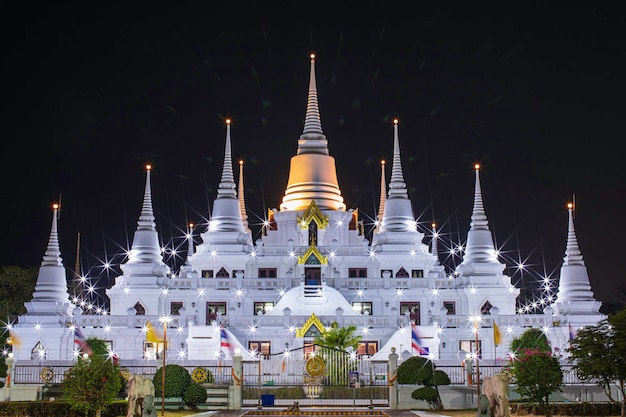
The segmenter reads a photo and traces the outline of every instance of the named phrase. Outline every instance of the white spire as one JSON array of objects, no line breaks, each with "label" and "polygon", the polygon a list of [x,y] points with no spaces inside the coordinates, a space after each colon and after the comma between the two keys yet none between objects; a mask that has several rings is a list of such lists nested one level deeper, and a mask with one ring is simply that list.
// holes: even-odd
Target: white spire
[{"label": "white spire", "polygon": [[327,147],[327,141],[322,129],[317,92],[315,70],[315,54],[310,54],[310,76],[306,112],[303,133],[300,137],[298,150],[298,154],[307,153],[319,153],[327,155],[329,154]]},{"label": "white spire", "polygon": [[565,256],[561,267],[560,274],[559,288],[555,305],[555,311],[559,314],[581,314],[598,313],[601,303],[595,299],[591,288],[587,270],[578,243],[574,227],[573,213],[574,207],[571,202],[568,206],[568,229]]},{"label": "white spire", "polygon": [[53,206],[53,214],[51,230],[47,246],[39,271],[35,289],[32,299],[25,304],[27,311],[24,321],[29,322],[35,321],[39,323],[64,323],[63,317],[70,316],[74,306],[70,303],[66,277],[66,271],[63,265],[59,244],[57,224],[59,205],[55,203]]},{"label": "white spire", "polygon": [[440,262],[438,256],[438,235],[435,223],[432,223],[432,232],[433,236],[431,246],[431,252],[434,257],[435,257],[435,266],[439,266]]},{"label": "white spire", "polygon": [[241,213],[240,203],[237,197],[236,186],[233,173],[231,150],[231,119],[226,119],[226,140],[225,147],[224,162],[221,180],[218,187],[216,201],[215,199],[211,220],[209,224],[209,232],[245,232],[244,225]]},{"label": "white spire", "polygon": [[311,53],[311,69],[305,122],[303,132],[298,142],[297,155],[291,158],[289,178],[283,201],[280,207],[281,211],[297,211],[307,209],[313,200],[320,210],[330,210],[345,211],[346,207],[338,184],[334,158],[329,155],[326,138],[322,131],[319,110],[315,77],[315,55]]},{"label": "white spire", "polygon": [[381,160],[381,171],[380,194],[380,199],[377,220],[376,232],[380,229],[382,222],[384,214],[384,208],[386,200],[386,196],[387,192],[386,188],[385,165],[386,164],[384,160]]},{"label": "white spire", "polygon": [[248,217],[246,213],[245,199],[244,190],[244,186],[243,167],[244,163],[242,159],[239,162],[239,178],[238,193],[238,197],[240,208],[243,225],[246,233],[250,232],[248,221]]},{"label": "white spire", "polygon": [[409,199],[402,171],[398,130],[398,119],[394,119],[394,145],[392,171],[391,180],[389,185],[388,198],[385,202],[382,223],[380,227],[380,232],[413,232],[417,231],[411,203]]},{"label": "white spire", "polygon": [[185,264],[190,265],[189,261],[191,256],[193,256],[194,252],[194,248],[193,233],[194,224],[190,223],[188,227],[188,241],[187,256]]},{"label": "white spire", "polygon": [[130,254],[128,264],[142,263],[159,264],[163,264],[153,211],[151,191],[151,171],[152,167],[149,163],[146,167],[146,179],[143,202],[141,211],[134,236]]},{"label": "white spire", "polygon": [[489,227],[483,204],[479,173],[480,166],[476,163],[475,167],[475,182],[474,203],[469,232],[468,231],[467,241],[462,263],[457,267],[457,271],[463,276],[474,275],[500,275],[506,266],[498,261],[493,239]]}]

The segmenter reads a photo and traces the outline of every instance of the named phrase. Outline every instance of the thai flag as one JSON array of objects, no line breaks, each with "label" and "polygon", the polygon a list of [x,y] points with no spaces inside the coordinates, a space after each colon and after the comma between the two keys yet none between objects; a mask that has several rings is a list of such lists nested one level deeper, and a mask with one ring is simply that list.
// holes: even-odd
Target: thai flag
[{"label": "thai flag", "polygon": [[220,339],[221,347],[225,347],[228,349],[232,356],[233,351],[233,347],[230,343],[228,336],[224,327],[220,327]]},{"label": "thai flag", "polygon": [[416,325],[413,322],[411,325],[411,332],[412,348],[417,351],[419,355],[423,355],[427,354],[427,352],[422,346],[422,342],[417,331]]},{"label": "thai flag", "polygon": [[77,344],[79,349],[80,353],[87,354],[91,356],[93,352],[87,341],[78,327],[74,327],[73,334],[74,332],[74,343]]},{"label": "thai flag", "polygon": [[569,339],[570,341],[574,339],[576,336],[576,332],[573,328],[571,323],[568,323],[569,329]]}]

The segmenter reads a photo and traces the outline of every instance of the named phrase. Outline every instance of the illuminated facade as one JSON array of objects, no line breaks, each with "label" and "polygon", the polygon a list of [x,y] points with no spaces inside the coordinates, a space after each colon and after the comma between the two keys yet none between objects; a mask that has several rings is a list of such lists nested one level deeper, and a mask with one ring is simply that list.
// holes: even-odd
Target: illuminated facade
[{"label": "illuminated facade", "polygon": [[[200,233],[201,243],[195,247],[190,237],[186,263],[174,272],[163,261],[152,205],[150,166],[146,171],[144,197],[129,256],[113,286],[107,290],[111,311],[105,314],[86,314],[69,301],[54,215],[49,244],[41,266],[35,295],[13,330],[22,337],[21,347],[14,346],[16,360],[71,360],[76,353],[71,326],[80,326],[85,337],[95,336],[109,341],[118,358],[128,363],[157,359],[163,346],[158,337],[146,332],[147,321],[157,333],[167,326],[170,362],[230,360],[230,351],[221,347],[220,327],[224,327],[230,343],[250,359],[253,353],[273,354],[305,345],[334,322],[340,327],[354,325],[362,339],[358,354],[371,354],[376,359],[386,360],[393,347],[405,357],[419,353],[411,347],[411,323],[420,334],[423,352],[444,363],[458,364],[467,352],[476,352],[486,361],[505,357],[511,339],[528,327],[544,327],[553,345],[564,347],[569,339],[569,329],[596,323],[604,318],[591,290],[586,269],[577,242],[570,206],[566,249],[557,298],[547,302],[541,314],[523,314],[515,308],[520,291],[503,272],[507,266],[499,260],[483,205],[478,165],[475,169],[475,193],[463,260],[454,271],[448,271],[439,263],[435,225],[427,238],[418,228],[403,176],[398,120],[394,121],[390,144],[394,147],[390,181],[387,185],[382,167],[380,205],[376,228],[371,240],[366,237],[358,210],[347,210],[342,197],[333,157],[322,129],[315,77],[315,59],[312,55],[305,123],[296,154],[292,157],[289,176],[280,209],[270,209],[260,238],[254,242],[247,222],[242,163],[236,184],[231,153],[231,130],[227,121],[223,169],[208,228]],[[494,341],[494,323],[500,330],[502,339],[497,346]]]}]

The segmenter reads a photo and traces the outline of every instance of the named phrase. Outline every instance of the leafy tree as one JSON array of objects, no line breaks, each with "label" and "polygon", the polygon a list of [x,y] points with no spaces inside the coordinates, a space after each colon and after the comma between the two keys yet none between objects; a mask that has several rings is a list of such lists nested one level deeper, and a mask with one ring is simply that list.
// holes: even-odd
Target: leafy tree
[{"label": "leafy tree", "polygon": [[[178,398],[183,397],[185,390],[192,381],[189,372],[182,366],[174,364],[169,364],[165,366],[165,375],[164,398],[171,398],[173,397]],[[157,370],[153,378],[153,383],[156,389],[157,396],[161,395],[163,368],[161,367],[157,369]]]},{"label": "leafy tree", "polygon": [[515,353],[516,355],[529,349],[532,350],[536,349],[543,352],[550,352],[552,350],[546,335],[543,331],[537,328],[530,328],[522,333],[521,335],[513,339],[511,343],[511,351]]},{"label": "leafy tree", "polygon": [[13,322],[18,316],[26,313],[25,303],[31,300],[34,291],[38,273],[38,268],[24,268],[17,266],[0,266],[0,312],[7,323]]},{"label": "leafy tree", "polygon": [[75,366],[66,371],[62,385],[63,396],[70,404],[72,409],[76,409],[80,411],[84,411],[86,416],[91,411],[95,412],[96,417],[100,417],[102,412],[114,401],[122,385],[122,379],[117,365],[113,364],[107,355],[95,354],[87,358],[78,358]]},{"label": "leafy tree", "polygon": [[623,365],[626,360],[626,309],[625,309],[594,326],[589,326],[579,330],[567,350],[570,355],[567,359],[580,379],[596,383],[602,387],[612,403],[617,402],[611,395],[611,383],[615,381],[621,392],[621,417],[625,416],[626,400],[624,400],[626,380],[626,369]]},{"label": "leafy tree", "polygon": [[416,384],[424,386],[413,391],[411,395],[413,399],[427,401],[431,409],[436,410],[443,410],[444,406],[437,386],[450,385],[450,378],[444,371],[437,369],[433,362],[426,358],[419,356],[412,356],[406,360],[398,367],[397,374],[397,380],[399,384]]},{"label": "leafy tree", "polygon": [[355,335],[357,328],[353,325],[339,328],[336,322],[333,322],[330,329],[327,330],[323,333],[315,338],[314,343],[326,347],[344,351],[350,348],[356,350],[361,339],[361,336]]},{"label": "leafy tree", "polygon": [[549,395],[556,391],[561,391],[561,387],[563,382],[563,375],[558,357],[554,356],[551,353],[535,348],[533,349],[528,349],[522,353],[518,352],[512,365],[512,369],[517,385],[517,392],[523,397],[538,402],[545,411],[547,417],[550,415],[549,404]]},{"label": "leafy tree", "polygon": [[[5,361],[5,355],[0,356],[0,377],[4,378],[8,375],[7,374],[8,367]],[[0,335],[0,347],[4,347],[7,345],[8,331],[4,330],[6,331],[1,332]],[[0,388],[4,387],[4,382],[0,381]]]},{"label": "leafy tree", "polygon": [[348,373],[356,369],[356,362],[350,360],[349,349],[356,351],[362,336],[355,335],[357,328],[353,325],[346,327],[338,327],[337,323],[333,322],[330,329],[328,329],[323,333],[315,338],[314,343],[322,347],[320,351],[321,356],[329,360],[337,362],[332,366],[338,371],[325,379],[327,384],[334,385],[348,385]]}]

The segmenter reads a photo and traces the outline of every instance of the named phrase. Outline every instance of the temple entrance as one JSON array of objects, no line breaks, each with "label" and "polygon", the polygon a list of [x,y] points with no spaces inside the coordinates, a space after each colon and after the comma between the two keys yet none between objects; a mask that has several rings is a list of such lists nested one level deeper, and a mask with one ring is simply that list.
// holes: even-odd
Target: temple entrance
[{"label": "temple entrance", "polygon": [[321,271],[320,267],[305,267],[305,285],[321,285]]},{"label": "temple entrance", "polygon": [[296,400],[300,406],[335,406],[367,408],[372,407],[385,407],[389,406],[388,371],[388,361],[372,361],[369,356],[325,347],[305,342],[305,346],[266,356],[262,356],[260,361],[243,361],[244,379],[243,406],[274,406],[283,408],[293,405]]}]

